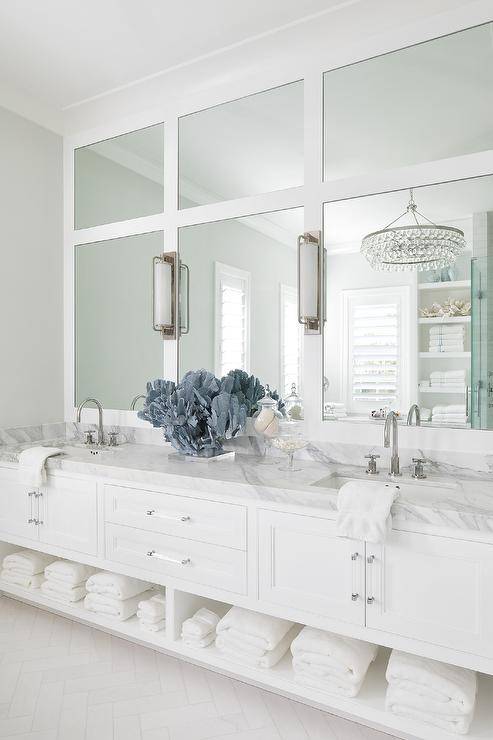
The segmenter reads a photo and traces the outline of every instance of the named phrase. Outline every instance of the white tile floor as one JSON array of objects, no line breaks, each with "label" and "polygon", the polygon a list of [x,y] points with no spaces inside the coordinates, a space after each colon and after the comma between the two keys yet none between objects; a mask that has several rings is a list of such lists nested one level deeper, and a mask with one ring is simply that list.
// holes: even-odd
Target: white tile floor
[{"label": "white tile floor", "polygon": [[204,740],[208,739],[235,740],[392,740],[391,736],[377,732],[186,663],[4,597],[0,597],[0,737],[15,740]]}]

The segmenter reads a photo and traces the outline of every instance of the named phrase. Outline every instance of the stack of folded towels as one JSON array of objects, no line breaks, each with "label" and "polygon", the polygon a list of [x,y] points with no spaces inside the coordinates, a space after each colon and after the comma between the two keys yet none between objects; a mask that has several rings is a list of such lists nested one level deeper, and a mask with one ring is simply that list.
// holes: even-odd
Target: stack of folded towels
[{"label": "stack of folded towels", "polygon": [[63,560],[55,560],[46,567],[44,572],[46,580],[42,583],[41,588],[43,594],[55,600],[67,603],[74,603],[83,599],[86,595],[86,590],[85,585],[86,581],[96,570],[95,568],[74,562]]},{"label": "stack of folded towels", "polygon": [[438,424],[450,425],[459,424],[465,424],[467,420],[466,404],[450,404],[452,405],[437,406],[433,407],[432,414],[432,422]]},{"label": "stack of folded towels", "polygon": [[270,668],[278,663],[289,649],[291,643],[298,631],[298,626],[286,620],[255,612],[234,606],[226,614],[219,622],[216,629],[217,633],[216,646],[225,658],[257,668]]},{"label": "stack of folded towels", "polygon": [[343,418],[347,417],[347,409],[345,404],[341,402],[325,402],[324,407],[325,415],[330,418],[336,419]]},{"label": "stack of folded towels", "polygon": [[7,583],[20,586],[25,588],[36,589],[40,587],[44,580],[44,568],[54,561],[54,557],[46,554],[26,549],[23,549],[6,556],[3,560],[0,578]]},{"label": "stack of folded towels", "polygon": [[462,392],[465,388],[466,378],[466,373],[465,369],[458,369],[460,370],[438,371],[430,372],[430,388],[440,388],[452,391],[458,391]]},{"label": "stack of folded towels", "polygon": [[214,641],[216,637],[216,629],[219,622],[220,618],[216,613],[206,608],[201,608],[190,618],[184,621],[182,627],[182,637],[184,644],[190,647],[205,648]]},{"label": "stack of folded towels", "polygon": [[292,663],[296,682],[308,687],[346,697],[355,697],[359,692],[366,676],[370,664],[375,660],[378,650],[377,646],[366,642],[305,626],[290,646],[293,657]]},{"label": "stack of folded towels", "polygon": [[387,668],[386,677],[389,684],[386,697],[386,709],[394,714],[436,726],[450,732],[461,734],[467,734],[473,717],[477,690],[477,674],[473,671],[393,650]]},{"label": "stack of folded towels", "polygon": [[87,595],[84,600],[84,606],[87,610],[102,615],[112,617],[120,621],[125,620],[136,614],[139,602],[143,600],[144,593],[151,589],[151,584],[131,577],[104,571],[100,571],[90,576],[86,583]]},{"label": "stack of folded towels", "polygon": [[137,615],[139,623],[139,627],[144,630],[152,632],[157,632],[163,630],[166,624],[166,604],[164,592],[158,592],[148,598],[138,602]]},{"label": "stack of folded towels", "polygon": [[464,326],[460,324],[441,324],[430,328],[429,337],[429,352],[464,352]]}]

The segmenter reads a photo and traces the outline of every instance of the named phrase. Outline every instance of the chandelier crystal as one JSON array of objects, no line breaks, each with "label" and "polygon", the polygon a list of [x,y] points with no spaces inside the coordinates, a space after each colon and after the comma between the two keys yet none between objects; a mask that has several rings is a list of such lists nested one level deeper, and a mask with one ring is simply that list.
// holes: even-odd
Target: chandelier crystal
[{"label": "chandelier crystal", "polygon": [[[451,266],[466,247],[466,242],[462,231],[453,227],[437,225],[418,212],[411,188],[409,203],[405,211],[383,229],[366,235],[362,240],[361,251],[374,270],[385,271],[421,271],[439,269]],[[395,224],[409,214],[411,221],[409,225],[395,226]]]}]

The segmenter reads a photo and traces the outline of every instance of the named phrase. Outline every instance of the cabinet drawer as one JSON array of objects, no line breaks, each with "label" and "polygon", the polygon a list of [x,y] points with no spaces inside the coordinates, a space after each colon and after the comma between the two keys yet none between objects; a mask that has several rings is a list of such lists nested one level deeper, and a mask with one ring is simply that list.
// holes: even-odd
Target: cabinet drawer
[{"label": "cabinet drawer", "polygon": [[208,543],[246,550],[246,510],[243,506],[201,500],[185,496],[154,492],[111,485],[106,485],[105,490],[105,517],[107,522],[135,527],[151,532],[167,534]]},{"label": "cabinet drawer", "polygon": [[236,550],[171,536],[164,534],[144,531],[118,525],[106,524],[106,559],[133,566],[162,577],[168,576],[241,594],[246,594],[246,553]]}]

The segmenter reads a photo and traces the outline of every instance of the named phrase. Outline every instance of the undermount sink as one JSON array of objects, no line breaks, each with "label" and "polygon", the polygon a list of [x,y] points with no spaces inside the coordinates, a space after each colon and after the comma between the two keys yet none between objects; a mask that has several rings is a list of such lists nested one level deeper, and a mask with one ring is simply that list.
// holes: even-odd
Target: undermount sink
[{"label": "undermount sink", "polygon": [[76,442],[63,448],[64,454],[69,455],[73,454],[79,457],[82,455],[88,458],[99,458],[114,455],[117,451],[119,447],[111,447],[106,445],[98,446],[97,445],[91,446]]},{"label": "undermount sink", "polygon": [[321,479],[312,484],[313,486],[317,487],[333,489],[338,490],[346,483],[352,480],[356,480],[357,478],[348,477],[340,476],[336,474],[332,474]]},{"label": "undermount sink", "polygon": [[408,492],[412,494],[413,500],[421,494],[428,499],[432,493],[432,489],[438,489],[443,492],[444,490],[457,488],[457,483],[453,480],[419,479],[415,479],[408,475],[404,475],[401,477],[390,478],[386,473],[374,476],[367,476],[363,474],[360,476],[344,476],[333,473],[313,483],[312,486],[338,491],[346,482],[357,480],[374,482],[384,484],[392,484],[399,487],[404,495]]}]

